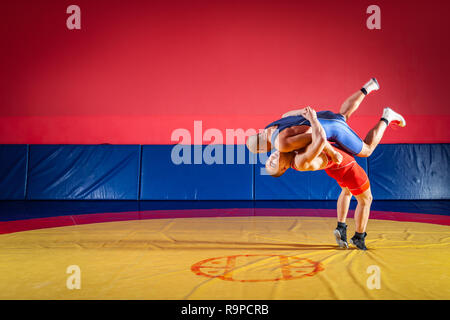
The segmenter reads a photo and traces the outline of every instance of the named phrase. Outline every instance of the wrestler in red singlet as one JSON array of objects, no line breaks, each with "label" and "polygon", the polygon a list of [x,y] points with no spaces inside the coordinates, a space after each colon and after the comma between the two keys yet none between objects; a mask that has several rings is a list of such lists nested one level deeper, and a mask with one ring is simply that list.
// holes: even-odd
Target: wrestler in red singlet
[{"label": "wrestler in red singlet", "polygon": [[367,175],[363,168],[357,163],[353,156],[340,149],[333,146],[333,149],[338,152],[343,156],[343,161],[339,164],[332,162],[331,158],[327,155],[328,160],[328,164],[324,170],[328,175],[336,180],[340,186],[348,188],[350,192],[354,195],[358,195],[369,189],[370,183]]},{"label": "wrestler in red singlet", "polygon": [[[333,146],[333,149],[338,152],[343,156],[343,161],[339,164],[337,164],[331,160],[331,159],[326,153],[328,160],[328,164],[323,170],[331,177],[336,180],[338,184],[342,187],[348,188],[351,193],[356,196],[366,191],[370,187],[370,183],[367,175],[363,168],[357,163],[353,156],[342,150]],[[296,170],[295,166],[291,165],[292,168]]]}]

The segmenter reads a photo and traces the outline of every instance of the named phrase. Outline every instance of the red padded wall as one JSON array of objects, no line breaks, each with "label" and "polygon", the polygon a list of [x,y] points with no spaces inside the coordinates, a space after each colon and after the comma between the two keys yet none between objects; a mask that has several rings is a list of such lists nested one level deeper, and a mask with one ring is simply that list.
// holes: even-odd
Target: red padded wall
[{"label": "red padded wall", "polygon": [[[383,89],[366,99],[349,123],[362,137],[379,117],[383,107],[387,105],[404,114],[408,122],[408,128],[388,131],[383,143],[450,142],[448,97],[449,51],[447,15],[450,9],[450,1],[375,1],[381,9],[381,30],[366,29],[366,9],[373,1],[349,0],[344,1],[258,0],[163,0],[159,1],[79,0],[70,1],[50,0],[31,1],[15,0],[1,3],[0,93],[0,143],[114,143],[169,144],[172,131],[177,128],[193,129],[193,120],[203,120],[203,129],[261,128],[289,109],[310,105],[320,110],[329,109],[337,111],[341,103],[372,76],[377,77]],[[75,3],[81,7],[81,30],[66,29],[66,7]]]}]

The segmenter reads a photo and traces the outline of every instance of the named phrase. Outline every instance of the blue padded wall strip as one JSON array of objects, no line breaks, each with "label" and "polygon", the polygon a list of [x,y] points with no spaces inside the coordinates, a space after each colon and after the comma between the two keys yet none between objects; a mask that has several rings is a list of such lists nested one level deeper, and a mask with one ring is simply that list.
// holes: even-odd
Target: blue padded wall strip
[{"label": "blue padded wall strip", "polygon": [[139,145],[31,145],[30,150],[29,177],[27,199],[34,200],[61,200],[65,199],[84,200],[138,200]]},{"label": "blue padded wall strip", "polygon": [[11,145],[0,145],[0,200],[23,200],[25,197],[25,190],[27,167],[27,145],[9,144]]},{"label": "blue padded wall strip", "polygon": [[252,197],[254,201],[256,198],[256,180],[255,182],[256,178],[256,163],[252,165],[253,169],[252,184]]},{"label": "blue padded wall strip", "polygon": [[[15,170],[5,170],[16,174],[12,186],[9,182],[1,181],[7,186],[0,196],[3,200],[37,199],[93,199],[134,200],[138,199],[205,200],[327,200],[336,200],[340,187],[322,172],[304,173],[290,170],[281,178],[260,175],[260,169],[264,164],[251,164],[246,150],[246,164],[214,165],[200,164],[189,166],[177,166],[164,162],[168,152],[174,146],[125,146],[133,149],[130,161],[115,174],[108,176],[107,167],[111,170],[120,166],[120,161],[126,159],[121,152],[109,157],[107,162],[101,164],[95,170],[89,169],[89,160],[84,174],[93,174],[77,181],[78,186],[72,185],[72,193],[68,190],[67,177],[60,171],[60,167],[66,165],[70,154],[67,150],[58,155],[56,159],[43,159],[35,151],[41,148],[95,148],[99,146],[67,146],[0,145],[3,150],[17,150],[4,152],[4,161],[0,159],[3,168],[11,168],[7,163],[12,160],[11,155],[17,154],[20,160],[13,160]],[[367,171],[370,179],[375,200],[450,199],[450,172],[449,168],[450,144],[394,144],[378,146],[371,158],[356,158]],[[47,169],[56,173],[50,177],[54,180],[62,179],[53,190],[44,187],[51,181],[46,180],[45,173],[36,171],[36,165],[42,161],[52,164]],[[157,153],[150,155],[155,166],[157,180],[143,180],[150,167],[144,161],[150,158],[143,152],[148,148]],[[98,185],[89,187],[87,181],[94,181],[103,172],[109,178],[104,181],[100,179]],[[69,171],[76,170],[77,174],[71,172],[72,176],[82,173],[83,169],[74,165]],[[227,158],[227,150],[231,153],[230,147],[224,147],[223,160]],[[237,146],[233,146],[234,160],[236,160],[236,150]],[[118,149],[123,147],[111,145],[107,148]],[[90,155],[95,158],[97,151]],[[131,188],[126,192],[123,188]],[[203,152],[206,146],[201,146]],[[46,194],[45,190],[52,192]],[[154,190],[149,193],[149,188]]]},{"label": "blue padded wall strip", "polygon": [[[209,145],[205,146],[175,145],[144,145],[143,152],[141,186],[141,200],[253,200],[253,165],[249,163],[249,152],[244,145]],[[243,160],[245,162],[240,165],[239,160]],[[209,159],[212,163],[208,164]]]},{"label": "blue padded wall strip", "polygon": [[388,144],[383,145],[379,145],[369,159],[370,167],[371,168],[369,177],[371,181],[373,195],[376,200],[402,200],[450,199],[450,144]]},{"label": "blue padded wall strip", "polygon": [[139,145],[139,160],[138,177],[138,184],[137,189],[138,187],[137,194],[137,199],[140,200],[141,198],[141,186],[142,168],[142,145]]},{"label": "blue padded wall strip", "polygon": [[27,199],[26,198],[28,187],[28,178],[29,164],[30,150],[29,152],[30,147],[28,143],[27,145],[26,158],[26,163],[25,180],[24,197],[23,199]]}]

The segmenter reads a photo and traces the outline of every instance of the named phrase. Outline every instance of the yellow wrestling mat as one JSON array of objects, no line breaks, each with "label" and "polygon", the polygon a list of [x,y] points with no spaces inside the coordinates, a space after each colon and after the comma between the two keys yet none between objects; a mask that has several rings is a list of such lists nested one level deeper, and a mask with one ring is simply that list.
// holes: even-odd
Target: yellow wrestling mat
[{"label": "yellow wrestling mat", "polygon": [[[0,235],[0,299],[261,299],[450,299],[450,227],[425,223],[369,220],[367,243],[369,251],[364,252],[351,248],[347,250],[338,249],[332,234],[336,224],[336,218],[300,217],[251,217],[157,219],[101,223],[35,230]],[[69,289],[67,283],[72,274],[67,268],[72,265],[79,266],[79,289]],[[349,238],[354,234],[353,219],[348,219]]]}]

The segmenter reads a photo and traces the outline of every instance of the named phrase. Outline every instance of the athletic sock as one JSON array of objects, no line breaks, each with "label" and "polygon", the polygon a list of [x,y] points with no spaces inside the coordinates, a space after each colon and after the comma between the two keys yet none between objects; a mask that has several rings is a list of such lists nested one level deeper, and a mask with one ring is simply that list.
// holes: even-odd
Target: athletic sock
[{"label": "athletic sock", "polygon": [[340,222],[337,223],[337,228],[346,228],[347,227],[346,223]]},{"label": "athletic sock", "polygon": [[380,121],[384,121],[388,127],[390,123],[387,119],[386,119],[382,117],[380,120]]},{"label": "athletic sock", "polygon": [[361,89],[364,95],[368,95],[371,92],[379,89],[379,85],[376,79],[375,78],[371,78]]},{"label": "athletic sock", "polygon": [[362,233],[355,232],[355,233],[354,237],[359,239],[363,239],[365,237],[365,233],[366,232]]}]

